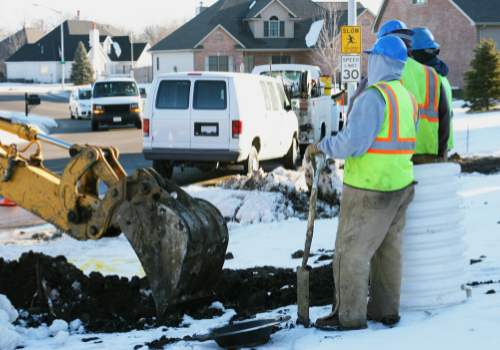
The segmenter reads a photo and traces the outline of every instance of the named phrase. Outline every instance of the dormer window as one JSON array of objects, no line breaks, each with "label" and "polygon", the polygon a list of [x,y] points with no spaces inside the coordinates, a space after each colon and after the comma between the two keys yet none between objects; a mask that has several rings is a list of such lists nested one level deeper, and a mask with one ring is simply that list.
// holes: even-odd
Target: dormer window
[{"label": "dormer window", "polygon": [[283,21],[279,21],[279,19],[277,16],[273,16],[271,17],[270,17],[269,21],[264,21],[264,37],[285,37],[285,22]]}]

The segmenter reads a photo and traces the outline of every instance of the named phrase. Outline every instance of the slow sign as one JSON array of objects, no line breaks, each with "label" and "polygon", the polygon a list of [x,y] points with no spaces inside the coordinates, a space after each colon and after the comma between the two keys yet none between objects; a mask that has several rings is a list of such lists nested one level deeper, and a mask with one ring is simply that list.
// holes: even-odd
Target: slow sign
[{"label": "slow sign", "polygon": [[361,32],[362,34],[361,26],[341,26],[341,54],[361,54],[362,48],[362,37]]}]

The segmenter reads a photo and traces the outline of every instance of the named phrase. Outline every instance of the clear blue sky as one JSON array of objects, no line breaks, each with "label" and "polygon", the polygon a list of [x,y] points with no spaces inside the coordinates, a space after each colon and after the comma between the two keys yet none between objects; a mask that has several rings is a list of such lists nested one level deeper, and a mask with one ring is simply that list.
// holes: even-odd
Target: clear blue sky
[{"label": "clear blue sky", "polygon": [[[43,18],[51,22],[59,22],[59,14],[43,8],[31,6],[35,3],[47,6],[64,13],[71,13],[74,17],[79,9],[82,19],[119,26],[128,27],[138,33],[147,25],[178,18],[193,18],[195,7],[199,6],[200,0],[152,0],[130,1],[90,0],[79,1],[57,0],[0,0],[0,26],[9,31],[19,30],[23,22],[29,23],[34,19]],[[377,14],[382,0],[359,0],[373,12]],[[202,5],[211,6],[217,0],[205,0]]]}]

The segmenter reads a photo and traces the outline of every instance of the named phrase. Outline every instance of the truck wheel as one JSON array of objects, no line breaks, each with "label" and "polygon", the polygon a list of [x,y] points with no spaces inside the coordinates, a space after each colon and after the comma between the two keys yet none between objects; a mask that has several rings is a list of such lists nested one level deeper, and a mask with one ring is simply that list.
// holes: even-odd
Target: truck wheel
[{"label": "truck wheel", "polygon": [[99,127],[99,123],[94,121],[91,122],[92,126],[92,130],[93,132],[98,131]]},{"label": "truck wheel", "polygon": [[135,125],[137,129],[141,129],[142,131],[142,123],[141,121],[137,121],[136,120]]},{"label": "truck wheel", "polygon": [[171,179],[173,172],[173,167],[171,167],[167,165],[167,161],[161,160],[153,160],[153,169],[157,171],[163,178]]},{"label": "truck wheel", "polygon": [[284,157],[284,163],[285,169],[294,170],[295,170],[295,165],[297,157],[297,143],[295,138],[292,138],[292,143],[287,153]]},{"label": "truck wheel", "polygon": [[307,144],[300,144],[299,149],[300,147],[300,154],[302,160],[305,156],[305,152],[307,149],[309,145]]},{"label": "truck wheel", "polygon": [[258,153],[255,147],[253,146],[252,146],[249,153],[248,159],[244,162],[244,166],[243,175],[251,174],[252,173],[259,170],[259,166]]}]

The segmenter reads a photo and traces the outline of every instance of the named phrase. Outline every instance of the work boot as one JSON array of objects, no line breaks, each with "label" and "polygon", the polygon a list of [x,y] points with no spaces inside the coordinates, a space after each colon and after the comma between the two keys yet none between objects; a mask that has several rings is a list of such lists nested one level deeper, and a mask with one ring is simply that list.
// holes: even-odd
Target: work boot
[{"label": "work boot", "polygon": [[318,326],[322,328],[338,328],[340,325],[338,314],[331,314],[324,317],[320,318],[317,319],[315,323]]},{"label": "work boot", "polygon": [[391,326],[396,324],[399,323],[399,322],[401,318],[399,315],[387,315],[389,316],[385,316],[378,318],[373,318],[374,323],[375,322],[379,322],[386,326]]}]

